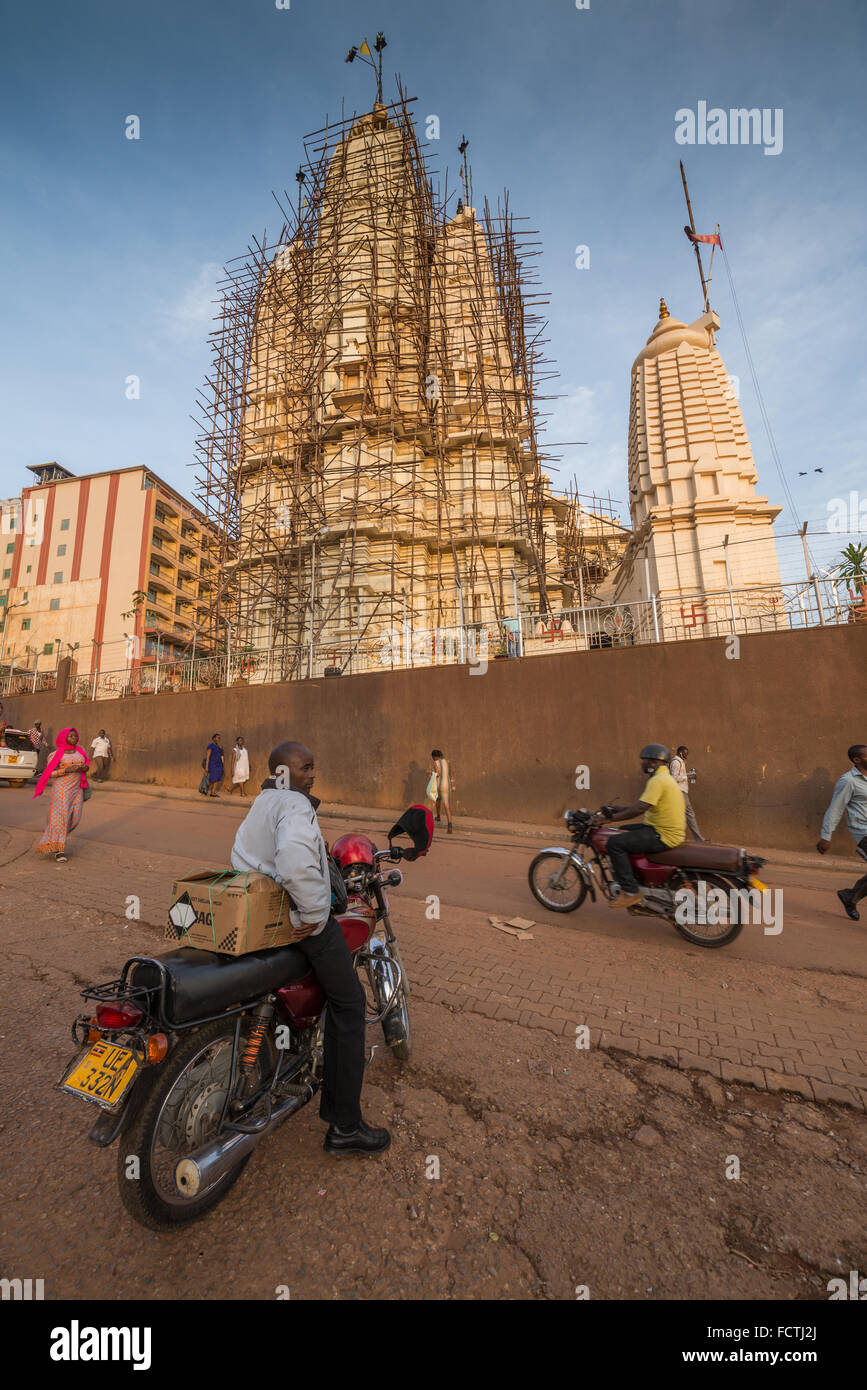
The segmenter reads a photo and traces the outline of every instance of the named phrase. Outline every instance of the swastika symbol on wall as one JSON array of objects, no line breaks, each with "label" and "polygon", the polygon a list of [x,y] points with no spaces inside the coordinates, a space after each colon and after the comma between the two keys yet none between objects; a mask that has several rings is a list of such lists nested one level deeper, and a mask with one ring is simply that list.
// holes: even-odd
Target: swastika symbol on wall
[{"label": "swastika symbol on wall", "polygon": [[685,626],[695,627],[699,618],[703,624],[707,622],[707,616],[705,611],[701,607],[697,610],[695,602],[688,613],[682,606],[680,609],[680,614]]}]

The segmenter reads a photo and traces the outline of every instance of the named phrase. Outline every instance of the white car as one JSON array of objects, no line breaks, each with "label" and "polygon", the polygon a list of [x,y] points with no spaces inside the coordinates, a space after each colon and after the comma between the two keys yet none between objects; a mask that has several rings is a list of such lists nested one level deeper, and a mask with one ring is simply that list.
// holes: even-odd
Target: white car
[{"label": "white car", "polygon": [[0,780],[6,779],[12,787],[21,787],[36,774],[38,754],[32,747],[27,733],[7,727],[5,731],[5,742],[0,743]]}]

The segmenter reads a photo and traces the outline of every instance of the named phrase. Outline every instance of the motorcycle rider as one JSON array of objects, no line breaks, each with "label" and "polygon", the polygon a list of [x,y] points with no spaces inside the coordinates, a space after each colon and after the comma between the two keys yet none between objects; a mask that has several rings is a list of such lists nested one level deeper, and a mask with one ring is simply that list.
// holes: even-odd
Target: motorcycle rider
[{"label": "motorcycle rider", "polygon": [[269,775],[237,833],[230,858],[235,870],[263,872],[284,886],[291,899],[290,917],[294,928],[289,941],[305,954],[326,995],[323,1081],[319,1115],[330,1124],[323,1146],[330,1155],[381,1153],[391,1144],[389,1130],[367,1126],[362,1117],[360,1101],[364,1070],[365,996],[340,925],[331,911],[331,888],[326,849],[315,813],[320,801],[310,794],[314,779],[314,755],[305,745],[291,740],[276,747],[269,756]]},{"label": "motorcycle rider", "polygon": [[681,845],[686,837],[686,809],[684,797],[669,769],[670,750],[661,744],[649,744],[642,749],[640,755],[642,769],[648,778],[639,802],[608,815],[599,813],[599,822],[629,820],[642,816],[643,824],[609,837],[606,848],[620,893],[609,898],[609,908],[627,908],[641,902],[641,893],[629,856],[637,853],[654,854]]}]

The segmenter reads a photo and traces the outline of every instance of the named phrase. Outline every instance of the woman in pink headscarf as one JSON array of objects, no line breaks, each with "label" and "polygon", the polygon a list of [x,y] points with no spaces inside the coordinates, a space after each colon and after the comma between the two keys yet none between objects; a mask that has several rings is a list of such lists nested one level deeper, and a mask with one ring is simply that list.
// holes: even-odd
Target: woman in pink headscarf
[{"label": "woman in pink headscarf", "polygon": [[49,792],[48,821],[43,835],[36,848],[39,854],[53,854],[57,863],[67,863],[65,848],[67,836],[79,824],[87,781],[84,769],[88,766],[90,761],[78,745],[79,739],[77,730],[71,728],[60,731],[56,750],[48,762],[37,784],[34,797],[40,796],[48,786]]}]

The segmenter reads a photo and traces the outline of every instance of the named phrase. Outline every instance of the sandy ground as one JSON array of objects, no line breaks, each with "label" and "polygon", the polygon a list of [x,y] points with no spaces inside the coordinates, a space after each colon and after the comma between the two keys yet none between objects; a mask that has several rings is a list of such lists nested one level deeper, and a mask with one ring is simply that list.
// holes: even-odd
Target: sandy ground
[{"label": "sandy ground", "polygon": [[[165,901],[184,846],[171,855],[146,849],[132,821],[123,849],[80,838],[68,867],[36,862],[23,832],[0,832],[3,949],[2,1212],[4,1272],[46,1280],[46,1298],[273,1298],[281,1285],[296,1299],[573,1299],[585,1287],[592,1299],[826,1299],[829,1279],[867,1268],[863,1218],[867,1120],[857,1108],[769,1093],[595,1046],[578,1051],[573,1038],[413,995],[414,1060],[402,1067],[380,1047],[366,1076],[365,1114],[393,1132],[392,1148],[382,1158],[332,1161],[321,1151],[325,1128],[311,1105],[262,1142],[237,1186],[214,1213],[182,1232],[162,1236],[136,1227],[119,1203],[114,1154],[87,1143],[90,1110],[52,1088],[72,1050],[68,1033],[82,983],[113,976],[128,954],[162,950],[158,909],[132,922],[123,917],[124,892],[144,884],[153,902]],[[404,952],[411,979],[416,943],[407,912]],[[392,915],[400,938],[402,908],[395,894]]]}]

